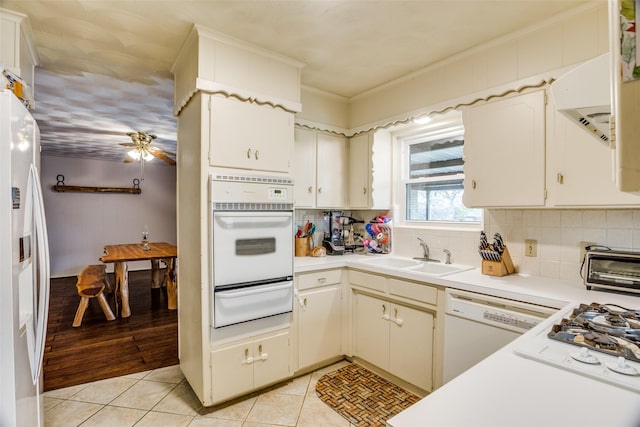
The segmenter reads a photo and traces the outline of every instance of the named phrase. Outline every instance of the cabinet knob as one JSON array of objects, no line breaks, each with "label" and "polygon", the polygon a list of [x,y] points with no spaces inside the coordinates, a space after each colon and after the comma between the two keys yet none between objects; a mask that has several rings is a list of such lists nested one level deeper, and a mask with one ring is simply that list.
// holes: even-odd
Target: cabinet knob
[{"label": "cabinet knob", "polygon": [[363,187],[363,194],[365,194],[366,196],[367,192],[367,188],[365,187]]},{"label": "cabinet knob", "polygon": [[249,160],[252,156],[252,151],[253,150],[249,149],[247,151],[247,157]]},{"label": "cabinet knob", "polygon": [[564,178],[562,173],[557,173],[557,181],[559,184],[563,184]]},{"label": "cabinet knob", "polygon": [[258,160],[259,160],[259,150],[256,150],[255,153],[255,159]]},{"label": "cabinet knob", "polygon": [[476,189],[476,187],[477,185],[475,180],[472,180],[471,183],[472,185],[472,189]]},{"label": "cabinet knob", "polygon": [[320,186],[317,191],[319,192],[317,193],[322,193],[322,189]]},{"label": "cabinet knob", "polygon": [[313,189],[312,185],[311,187],[310,185],[308,188],[308,193],[312,193]]}]

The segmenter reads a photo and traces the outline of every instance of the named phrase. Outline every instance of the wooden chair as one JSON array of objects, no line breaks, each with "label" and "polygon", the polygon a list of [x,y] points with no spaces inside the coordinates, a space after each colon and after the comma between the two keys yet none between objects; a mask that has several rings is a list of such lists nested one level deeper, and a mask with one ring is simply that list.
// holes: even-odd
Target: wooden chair
[{"label": "wooden chair", "polygon": [[81,298],[73,323],[73,327],[79,327],[89,302],[90,298],[97,298],[99,304],[107,319],[108,320],[114,320],[115,317],[105,297],[104,293],[105,289],[111,291],[111,286],[106,276],[106,265],[102,264],[100,265],[89,265],[78,275],[78,279],[76,285],[78,294]]}]

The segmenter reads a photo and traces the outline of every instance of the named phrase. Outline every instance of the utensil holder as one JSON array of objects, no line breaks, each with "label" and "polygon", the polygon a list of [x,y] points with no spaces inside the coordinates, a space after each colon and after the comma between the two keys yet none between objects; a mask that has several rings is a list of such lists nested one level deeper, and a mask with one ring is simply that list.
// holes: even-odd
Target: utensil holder
[{"label": "utensil holder", "polygon": [[295,245],[295,257],[301,257],[308,256],[311,249],[311,237],[294,237]]},{"label": "utensil holder", "polygon": [[510,254],[506,245],[503,252],[501,256],[501,261],[482,260],[482,274],[500,277],[515,273],[515,267],[510,256]]}]

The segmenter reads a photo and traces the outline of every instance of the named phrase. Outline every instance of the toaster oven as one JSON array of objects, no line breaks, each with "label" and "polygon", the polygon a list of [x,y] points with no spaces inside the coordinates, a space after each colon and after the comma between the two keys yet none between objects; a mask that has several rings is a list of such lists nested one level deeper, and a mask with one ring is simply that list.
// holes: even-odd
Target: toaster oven
[{"label": "toaster oven", "polygon": [[584,266],[584,283],[587,289],[598,288],[628,292],[640,293],[640,253],[616,251],[601,251],[594,250],[586,252]]}]

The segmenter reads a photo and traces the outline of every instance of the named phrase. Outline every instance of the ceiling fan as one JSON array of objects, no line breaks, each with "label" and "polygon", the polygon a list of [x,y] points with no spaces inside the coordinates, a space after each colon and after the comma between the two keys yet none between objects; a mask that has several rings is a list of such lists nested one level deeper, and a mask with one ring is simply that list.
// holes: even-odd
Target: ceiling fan
[{"label": "ceiling fan", "polygon": [[144,179],[144,165],[145,161],[149,161],[158,158],[173,166],[176,164],[175,160],[168,156],[175,156],[175,153],[164,150],[157,147],[151,146],[152,141],[158,137],[154,134],[141,131],[127,132],[127,135],[131,138],[132,142],[124,143],[119,144],[126,147],[132,147],[125,158],[124,163],[130,163],[136,161],[140,161],[141,165],[141,179]]}]

